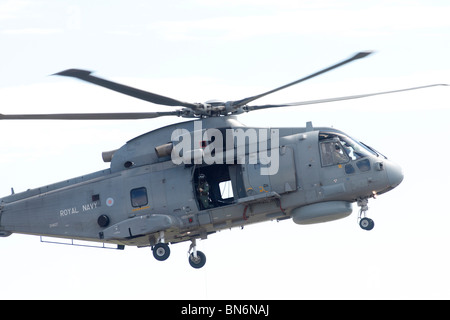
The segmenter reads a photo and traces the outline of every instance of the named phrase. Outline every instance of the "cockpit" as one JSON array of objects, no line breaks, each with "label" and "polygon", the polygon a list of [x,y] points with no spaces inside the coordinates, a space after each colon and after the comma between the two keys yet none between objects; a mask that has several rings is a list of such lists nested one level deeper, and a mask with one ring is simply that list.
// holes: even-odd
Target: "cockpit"
[{"label": "cockpit", "polygon": [[[370,163],[368,159],[360,161],[359,160],[371,156],[380,157],[387,159],[385,156],[365,144],[340,133],[332,132],[319,132],[319,145],[321,157],[321,163],[323,167],[346,164],[350,162],[350,160],[357,161],[356,164],[361,171],[366,171],[370,170]],[[347,173],[354,173],[351,165],[345,168]]]}]

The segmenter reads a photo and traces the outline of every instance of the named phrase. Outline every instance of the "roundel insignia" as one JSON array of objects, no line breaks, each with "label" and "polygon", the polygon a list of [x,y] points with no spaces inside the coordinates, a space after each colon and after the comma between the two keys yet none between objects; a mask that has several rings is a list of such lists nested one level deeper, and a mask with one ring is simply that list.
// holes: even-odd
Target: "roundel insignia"
[{"label": "roundel insignia", "polygon": [[114,205],[114,199],[110,197],[106,199],[106,204],[109,208],[110,207]]}]

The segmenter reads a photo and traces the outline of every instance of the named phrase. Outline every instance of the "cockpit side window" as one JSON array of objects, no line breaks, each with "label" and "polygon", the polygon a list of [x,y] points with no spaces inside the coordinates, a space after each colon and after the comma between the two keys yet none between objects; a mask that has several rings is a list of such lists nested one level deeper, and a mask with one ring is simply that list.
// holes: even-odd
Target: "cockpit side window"
[{"label": "cockpit side window", "polygon": [[328,166],[346,163],[349,161],[349,158],[338,139],[331,139],[333,140],[324,141],[320,143],[320,147],[321,155],[322,166]]},{"label": "cockpit side window", "polygon": [[370,148],[359,142],[345,135],[341,134],[325,132],[320,132],[319,137],[320,148],[322,163],[323,166],[329,166],[348,162],[350,159],[354,161],[372,155],[378,156],[379,155]]}]

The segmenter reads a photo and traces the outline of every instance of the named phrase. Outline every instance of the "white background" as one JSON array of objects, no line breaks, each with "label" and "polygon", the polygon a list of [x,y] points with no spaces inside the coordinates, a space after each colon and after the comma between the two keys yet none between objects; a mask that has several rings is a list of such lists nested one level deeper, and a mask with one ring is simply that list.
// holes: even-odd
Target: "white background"
[{"label": "white background", "polygon": [[[210,99],[237,100],[275,88],[347,58],[358,51],[373,49],[375,54],[305,83],[258,100],[258,104],[291,102],[389,90],[439,83],[450,83],[450,6],[447,1],[271,1],[267,0],[211,1],[88,1],[0,0],[0,113],[101,112],[156,111],[173,109],[151,104],[72,79],[49,75],[70,68],[89,69],[102,77],[188,102],[203,102]],[[333,126],[371,145],[402,166],[406,178],[398,188],[369,202],[369,216],[375,220],[375,229],[368,233],[357,226],[356,211],[349,218],[325,224],[298,226],[291,221],[271,222],[220,232],[197,244],[208,257],[204,269],[192,270],[187,261],[188,243],[173,245],[171,257],[165,262],[156,262],[149,249],[128,247],[123,251],[92,249],[39,243],[39,237],[16,235],[0,240],[0,298],[7,299],[415,299],[450,299],[450,210],[448,204],[449,175],[450,87],[436,87],[417,91],[336,103],[255,112],[239,116],[240,121],[250,126],[304,126],[307,120],[318,126]],[[107,168],[101,159],[101,152],[118,148],[131,138],[163,125],[178,122],[179,117],[136,121],[4,121],[0,123],[0,195],[9,195],[12,186],[18,192]]]}]

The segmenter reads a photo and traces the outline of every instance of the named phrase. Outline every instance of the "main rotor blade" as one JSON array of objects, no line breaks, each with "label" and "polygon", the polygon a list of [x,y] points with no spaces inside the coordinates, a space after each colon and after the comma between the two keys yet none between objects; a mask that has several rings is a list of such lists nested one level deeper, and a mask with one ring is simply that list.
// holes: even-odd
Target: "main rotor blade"
[{"label": "main rotor blade", "polygon": [[401,92],[420,89],[432,87],[437,86],[448,86],[448,84],[432,84],[434,85],[429,85],[409,88],[390,91],[381,92],[365,94],[349,96],[340,97],[324,99],[306,101],[290,103],[280,104],[276,104],[253,106],[247,106],[246,111],[250,111],[270,108],[283,107],[297,106],[331,102],[347,100],[363,98],[373,96]]},{"label": "main rotor blade", "polygon": [[8,115],[0,114],[0,120],[129,120],[142,119],[155,118],[163,116],[179,116],[182,114],[178,111],[174,111],[170,112],[160,112],[138,113],[96,113],[54,114],[14,114]]},{"label": "main rotor blade", "polygon": [[89,82],[109,89],[117,92],[150,102],[157,104],[169,106],[179,106],[196,109],[197,105],[195,104],[181,101],[171,98],[149,92],[110,81],[92,75],[92,72],[90,71],[78,69],[69,69],[55,74],[53,75],[57,75],[77,78],[81,80]]},{"label": "main rotor blade", "polygon": [[270,91],[257,95],[240,100],[234,101],[232,105],[237,108],[245,105],[255,100],[270,94],[281,90],[310,79],[327,72],[342,66],[348,63],[358,59],[364,58],[372,53],[372,51],[364,51],[356,54],[350,58],[327,68],[305,77]]}]

